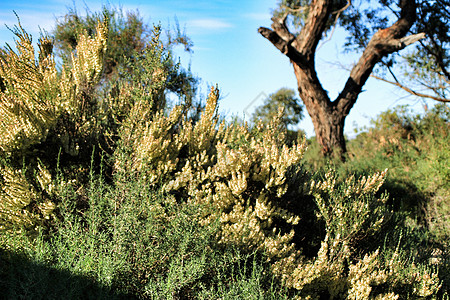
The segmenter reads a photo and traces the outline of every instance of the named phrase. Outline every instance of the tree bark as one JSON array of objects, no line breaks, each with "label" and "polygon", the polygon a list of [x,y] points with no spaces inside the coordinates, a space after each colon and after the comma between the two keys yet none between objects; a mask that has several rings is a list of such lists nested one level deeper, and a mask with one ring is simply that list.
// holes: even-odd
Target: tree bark
[{"label": "tree bark", "polygon": [[297,36],[293,35],[286,26],[286,16],[280,19],[272,18],[272,30],[261,26],[258,31],[261,35],[267,39],[279,50],[289,58],[293,66],[297,81],[299,94],[313,122],[317,140],[322,148],[322,153],[327,156],[334,154],[344,159],[346,151],[346,146],[344,134],[344,122],[374,67],[382,58],[392,53],[396,52],[417,41],[424,38],[424,34],[420,34],[405,36],[415,21],[416,15],[416,4],[414,0],[400,0],[401,13],[399,18],[392,26],[380,30],[374,34],[356,65],[352,69],[349,77],[342,91],[334,101],[330,100],[327,93],[319,81],[315,68],[315,54],[317,46],[325,31],[327,22],[331,15],[332,0],[313,0],[303,28]]}]

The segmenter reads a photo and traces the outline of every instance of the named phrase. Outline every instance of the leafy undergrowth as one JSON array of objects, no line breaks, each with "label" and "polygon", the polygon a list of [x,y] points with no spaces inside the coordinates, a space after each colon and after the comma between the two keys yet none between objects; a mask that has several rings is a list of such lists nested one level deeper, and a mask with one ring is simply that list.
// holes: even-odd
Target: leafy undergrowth
[{"label": "leafy undergrowth", "polygon": [[[270,266],[256,253],[244,253],[235,247],[217,247],[218,222],[202,227],[197,221],[202,210],[196,205],[185,203],[177,203],[173,196],[153,191],[143,186],[143,182],[122,178],[120,187],[113,188],[105,183],[102,178],[95,178],[84,192],[77,191],[63,182],[56,183],[62,199],[60,207],[61,218],[50,233],[41,232],[33,240],[23,234],[7,232],[2,233],[0,258],[2,262],[0,281],[2,296],[11,299],[21,298],[72,299],[88,298],[95,299],[202,299],[243,297],[248,299],[253,297],[278,299],[289,296],[288,292],[270,272]],[[81,201],[80,197],[85,197],[89,208],[80,214],[74,204]]]}]

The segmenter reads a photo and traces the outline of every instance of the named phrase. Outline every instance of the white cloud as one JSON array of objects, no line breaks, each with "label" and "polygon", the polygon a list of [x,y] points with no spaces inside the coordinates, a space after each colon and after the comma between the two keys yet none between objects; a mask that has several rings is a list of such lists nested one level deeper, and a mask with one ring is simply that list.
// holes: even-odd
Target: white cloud
[{"label": "white cloud", "polygon": [[233,27],[233,25],[231,24],[218,19],[195,19],[193,20],[187,21],[187,26],[188,28],[199,29],[213,30],[224,29]]}]

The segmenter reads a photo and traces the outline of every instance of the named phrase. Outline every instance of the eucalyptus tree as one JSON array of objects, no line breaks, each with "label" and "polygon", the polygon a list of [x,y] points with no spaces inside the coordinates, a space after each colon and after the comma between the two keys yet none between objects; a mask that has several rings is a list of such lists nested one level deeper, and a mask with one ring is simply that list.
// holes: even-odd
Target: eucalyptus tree
[{"label": "eucalyptus tree", "polygon": [[[377,64],[406,47],[421,40],[426,36],[423,32],[412,33],[411,30],[417,19],[417,4],[415,0],[374,0],[370,1],[332,0],[282,0],[273,14],[271,29],[264,27],[259,28],[259,33],[274,45],[278,50],[289,58],[292,64],[297,81],[299,94],[312,120],[317,140],[322,148],[322,153],[326,155],[337,155],[345,159],[346,145],[344,134],[344,125],[345,119],[356,102],[363,87]],[[315,60],[318,44],[334,31],[335,26],[341,26],[346,29],[349,35],[347,49],[363,48],[362,54],[351,70],[346,82],[336,99],[332,100],[319,79],[316,71]]]}]

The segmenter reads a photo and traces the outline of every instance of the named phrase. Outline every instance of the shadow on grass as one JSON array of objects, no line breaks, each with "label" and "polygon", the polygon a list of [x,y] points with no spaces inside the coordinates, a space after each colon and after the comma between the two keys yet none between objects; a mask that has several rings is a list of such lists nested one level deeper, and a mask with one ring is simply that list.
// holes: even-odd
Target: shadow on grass
[{"label": "shadow on grass", "polygon": [[387,179],[380,189],[380,193],[381,192],[387,191],[389,195],[389,199],[388,204],[396,211],[402,211],[408,213],[420,223],[426,225],[425,209],[427,205],[431,198],[427,195],[421,191],[413,184],[405,180],[397,179]]},{"label": "shadow on grass", "polygon": [[74,274],[66,270],[61,270],[50,267],[43,263],[33,261],[23,255],[16,254],[0,249],[0,299],[135,299],[134,295],[121,294],[114,292],[110,288],[97,284],[94,280],[87,277]]}]

